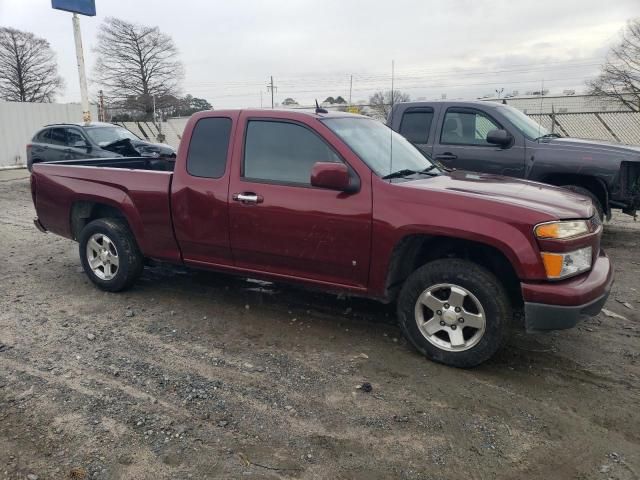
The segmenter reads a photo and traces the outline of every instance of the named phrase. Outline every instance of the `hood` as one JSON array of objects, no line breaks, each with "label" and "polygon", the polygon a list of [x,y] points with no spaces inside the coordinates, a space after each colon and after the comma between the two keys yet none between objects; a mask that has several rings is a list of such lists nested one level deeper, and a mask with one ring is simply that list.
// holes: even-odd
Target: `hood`
[{"label": "hood", "polygon": [[583,152],[586,156],[590,153],[601,156],[603,154],[615,155],[617,157],[621,155],[625,156],[629,156],[640,162],[640,146],[601,141],[561,137],[563,138],[554,138],[544,139],[539,142],[539,147],[543,148],[547,146],[557,149],[568,149],[577,152]]},{"label": "hood", "polygon": [[496,175],[462,171],[454,171],[449,174],[418,180],[398,183],[397,186],[419,190],[439,191],[461,195],[466,195],[473,199],[481,199],[504,203],[544,214],[554,219],[566,219],[591,218],[595,213],[590,199],[559,187],[555,187],[540,183]]}]

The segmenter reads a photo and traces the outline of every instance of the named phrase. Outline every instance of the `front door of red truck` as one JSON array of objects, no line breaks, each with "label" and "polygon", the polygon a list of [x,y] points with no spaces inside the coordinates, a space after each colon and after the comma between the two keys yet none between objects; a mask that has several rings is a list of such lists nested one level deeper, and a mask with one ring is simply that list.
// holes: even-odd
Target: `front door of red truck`
[{"label": "front door of red truck", "polygon": [[[271,273],[286,278],[339,285],[356,290],[365,290],[368,278],[371,238],[372,204],[370,171],[355,161],[354,154],[342,144],[313,115],[266,112],[242,112],[236,136],[229,192],[230,242],[235,265],[240,268]],[[312,187],[310,181],[312,167],[317,162],[337,162],[347,164],[353,181],[358,185],[357,191],[348,193],[341,191]]]}]

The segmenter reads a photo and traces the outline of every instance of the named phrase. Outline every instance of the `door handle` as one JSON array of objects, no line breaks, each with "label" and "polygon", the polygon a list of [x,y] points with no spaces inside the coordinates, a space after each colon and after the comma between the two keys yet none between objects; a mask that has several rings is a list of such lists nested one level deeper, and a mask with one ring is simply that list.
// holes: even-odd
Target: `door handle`
[{"label": "door handle", "polygon": [[255,204],[263,202],[263,197],[252,192],[244,192],[242,193],[236,193],[232,195],[232,199],[239,202],[246,203],[255,203]]},{"label": "door handle", "polygon": [[449,152],[444,152],[446,153],[436,155],[435,158],[439,160],[454,160],[458,158],[457,155],[453,154]]}]

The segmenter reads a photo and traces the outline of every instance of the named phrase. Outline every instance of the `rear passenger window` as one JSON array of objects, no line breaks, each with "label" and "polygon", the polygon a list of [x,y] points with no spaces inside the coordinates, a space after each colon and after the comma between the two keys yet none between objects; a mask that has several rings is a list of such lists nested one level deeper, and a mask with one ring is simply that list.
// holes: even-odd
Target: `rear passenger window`
[{"label": "rear passenger window", "polygon": [[250,179],[310,185],[310,178],[313,165],[317,162],[330,162],[343,163],[337,154],[316,134],[303,126],[292,123],[273,121],[249,121],[246,134],[243,176]]},{"label": "rear passenger window", "polygon": [[426,144],[428,141],[428,137],[434,114],[433,109],[428,109],[415,110],[409,110],[404,113],[401,121],[399,133],[412,143],[421,144]]},{"label": "rear passenger window", "polygon": [[50,130],[49,141],[46,143],[63,146],[66,145],[66,128],[53,128]]},{"label": "rear passenger window", "polygon": [[189,146],[187,158],[187,170],[189,174],[199,177],[215,178],[219,178],[223,176],[225,171],[230,134],[232,122],[230,118],[217,117],[215,118],[204,118],[199,120],[196,124],[193,130]]},{"label": "rear passenger window", "polygon": [[50,130],[49,129],[45,129],[40,132],[35,136],[33,140],[34,142],[43,143],[48,143],[50,142],[49,135]]}]

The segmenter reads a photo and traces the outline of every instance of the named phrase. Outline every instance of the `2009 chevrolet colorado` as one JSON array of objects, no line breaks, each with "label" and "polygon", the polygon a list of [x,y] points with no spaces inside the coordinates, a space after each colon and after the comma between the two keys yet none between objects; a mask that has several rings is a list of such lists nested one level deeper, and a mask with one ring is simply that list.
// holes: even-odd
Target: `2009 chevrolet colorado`
[{"label": "2009 chevrolet colorado", "polygon": [[79,241],[79,254],[86,273],[99,288],[115,292],[131,286],[141,272],[146,258],[178,263],[254,277],[295,282],[396,303],[399,322],[407,338],[428,358],[461,368],[477,365],[492,356],[502,344],[514,307],[524,306],[527,330],[572,328],[582,315],[597,314],[606,300],[613,280],[611,264],[600,247],[602,227],[589,199],[566,190],[502,176],[442,170],[402,137],[375,120],[348,114],[259,110],[201,112],[189,120],[175,161],[164,166],[145,159],[89,159],[34,165],[31,182],[37,227]]}]

